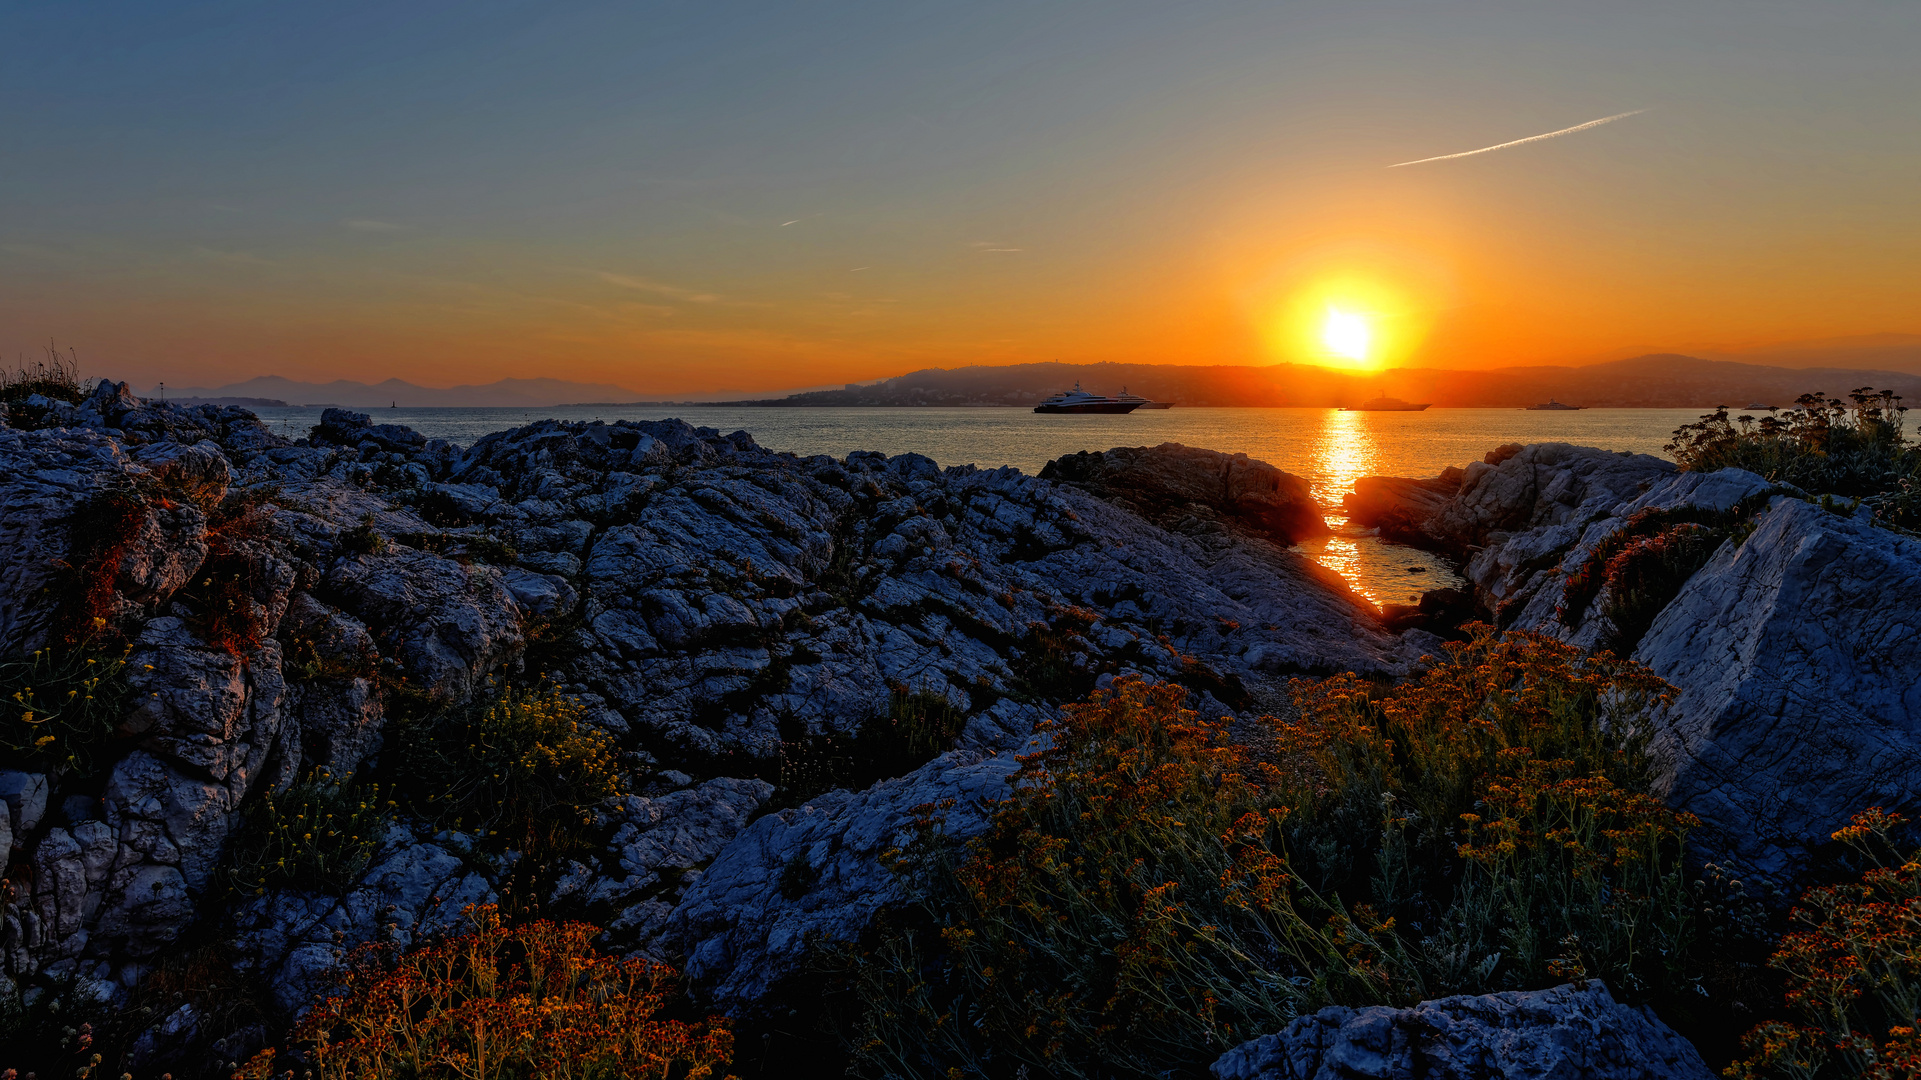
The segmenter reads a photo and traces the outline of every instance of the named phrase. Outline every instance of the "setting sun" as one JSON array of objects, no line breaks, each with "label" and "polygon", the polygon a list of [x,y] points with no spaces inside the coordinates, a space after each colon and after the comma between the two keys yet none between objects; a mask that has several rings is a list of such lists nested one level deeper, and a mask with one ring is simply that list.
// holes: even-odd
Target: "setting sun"
[{"label": "setting sun", "polygon": [[1322,342],[1334,354],[1359,362],[1367,359],[1370,342],[1370,329],[1367,321],[1362,315],[1330,309],[1327,314],[1322,329]]}]

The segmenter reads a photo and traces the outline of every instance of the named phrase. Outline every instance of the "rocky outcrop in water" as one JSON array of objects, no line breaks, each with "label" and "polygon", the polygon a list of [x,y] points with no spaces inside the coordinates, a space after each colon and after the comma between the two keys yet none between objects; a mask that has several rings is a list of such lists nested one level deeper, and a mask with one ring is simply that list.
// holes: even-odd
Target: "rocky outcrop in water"
[{"label": "rocky outcrop in water", "polygon": [[1294,1021],[1282,1032],[1250,1041],[1223,1055],[1211,1068],[1215,1080],[1481,1080],[1486,1077],[1600,1080],[1706,1080],[1713,1076],[1694,1047],[1646,1010],[1617,1004],[1600,981],[1536,991],[1449,997],[1402,1009],[1381,1006],[1357,1009],[1332,1007]]},{"label": "rocky outcrop in water", "polygon": [[[323,769],[335,779],[378,767],[397,714],[419,717],[490,693],[488,681],[551,682],[584,704],[590,726],[616,741],[636,793],[595,811],[604,848],[572,857],[541,900],[607,924],[613,944],[682,960],[709,993],[744,1008],[798,969],[806,942],[850,937],[898,887],[878,861],[928,805],[951,801],[949,833],[966,835],[1047,709],[1119,671],[1184,681],[1202,708],[1222,713],[1286,708],[1285,679],[1304,672],[1404,672],[1419,649],[1388,633],[1339,579],[1287,547],[1288,538],[1324,529],[1296,478],[1247,459],[1180,447],[1117,451],[1069,466],[1074,483],[935,463],[919,455],[798,458],[683,423],[535,423],[461,448],[337,409],[300,442],[278,436],[240,409],[142,402],[111,383],[81,404],[14,409],[0,450],[0,644],[6,658],[92,633],[125,635],[131,704],[86,770],[54,765],[0,774],[12,890],[0,943],[7,978],[25,981],[70,973],[121,994],[197,920],[225,919],[235,959],[283,1009],[305,999],[328,964],[363,941],[407,942],[505,889],[516,865],[478,836],[401,819],[388,825],[363,873],[341,889],[265,887],[241,896],[220,876],[232,837],[259,800]],[[952,720],[952,739],[915,759],[847,766],[846,741],[907,708]],[[200,1020],[178,1012],[167,1038],[186,1039]]]}]

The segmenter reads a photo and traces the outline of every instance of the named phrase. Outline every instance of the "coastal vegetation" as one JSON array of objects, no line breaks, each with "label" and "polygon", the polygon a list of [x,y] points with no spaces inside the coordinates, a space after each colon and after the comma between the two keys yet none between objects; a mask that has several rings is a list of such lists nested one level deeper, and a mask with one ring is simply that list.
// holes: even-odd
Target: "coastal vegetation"
[{"label": "coastal vegetation", "polygon": [[[404,1077],[427,1080],[695,1080],[716,1076],[732,1057],[732,1031],[723,1017],[687,1022],[657,1016],[678,998],[678,974],[664,965],[599,953],[591,944],[601,929],[585,923],[536,920],[509,927],[493,906],[467,908],[465,930],[401,951],[370,944],[345,960],[336,983],[298,1020],[287,1041],[305,1075],[330,1080],[352,1077]],[[233,1073],[235,1080],[272,1080],[286,1071],[287,1058],[269,1046]]]},{"label": "coastal vegetation", "polygon": [[586,840],[596,806],[624,791],[625,779],[616,748],[610,737],[587,724],[584,705],[550,681],[529,688],[495,687],[481,702],[398,723],[389,768],[407,808],[424,819],[520,851],[537,862],[579,848]]},{"label": "coastal vegetation", "polygon": [[1812,495],[1835,496],[1868,502],[1880,519],[1905,529],[1921,528],[1921,450],[1907,436],[1901,394],[1864,386],[1848,393],[1846,401],[1816,392],[1801,395],[1793,408],[1764,415],[1733,415],[1724,407],[1676,430],[1666,449],[1685,470],[1704,472],[1731,467],[1742,468],[1772,480],[1793,485]]},{"label": "coastal vegetation", "polygon": [[1860,813],[1833,837],[1853,848],[1867,868],[1857,880],[1811,889],[1792,915],[1796,929],[1784,937],[1768,963],[1787,978],[1786,1001],[1795,1017],[1761,1023],[1745,1039],[1746,1056],[1727,1071],[1732,1080],[1838,1080],[1851,1077],[1904,1078],[1921,1075],[1921,853],[1904,850],[1894,838],[1907,819],[1875,808]]},{"label": "coastal vegetation", "polygon": [[1681,865],[1690,819],[1651,796],[1640,715],[1668,691],[1643,669],[1538,637],[1477,628],[1420,678],[1389,688],[1349,675],[1296,684],[1299,720],[1265,721],[1259,738],[1230,740],[1226,724],[1184,709],[1182,687],[1124,678],[1044,727],[1049,746],[1027,758],[987,834],[959,846],[945,841],[931,811],[920,840],[897,859],[922,899],[840,964],[864,1003],[853,1041],[858,1068],[872,1076],[1013,1075],[1022,1065],[1051,1076],[1157,1076],[1193,1073],[1227,1048],[1325,1004],[1409,1003],[1439,994],[1542,987],[1577,978],[1601,978],[1630,999],[1677,1002],[1702,983],[1696,902]]}]

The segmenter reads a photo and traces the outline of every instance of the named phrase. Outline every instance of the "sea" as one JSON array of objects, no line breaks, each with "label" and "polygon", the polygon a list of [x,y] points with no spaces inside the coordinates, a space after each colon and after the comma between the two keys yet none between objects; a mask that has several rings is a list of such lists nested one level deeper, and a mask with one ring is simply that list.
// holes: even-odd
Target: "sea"
[{"label": "sea", "polygon": [[[1305,478],[1334,530],[1332,537],[1301,545],[1301,550],[1343,576],[1357,593],[1376,605],[1416,603],[1424,591],[1463,584],[1450,565],[1435,555],[1388,541],[1347,524],[1340,500],[1357,478],[1372,475],[1429,477],[1449,466],[1464,466],[1504,443],[1561,442],[1661,456],[1675,429],[1700,417],[1697,409],[1591,409],[1569,412],[1434,408],[1419,412],[1362,412],[1301,408],[1179,408],[1114,415],[1043,415],[1024,408],[759,408],[700,406],[636,407],[588,405],[547,408],[396,408],[367,410],[377,423],[397,423],[464,446],[492,432],[550,418],[574,421],[679,419],[726,433],[743,429],[771,450],[841,457],[858,450],[922,454],[945,466],[1012,467],[1035,474],[1050,460],[1077,452],[1172,442],[1250,456]],[[256,408],[261,420],[288,437],[302,437],[319,419],[322,407]]]}]

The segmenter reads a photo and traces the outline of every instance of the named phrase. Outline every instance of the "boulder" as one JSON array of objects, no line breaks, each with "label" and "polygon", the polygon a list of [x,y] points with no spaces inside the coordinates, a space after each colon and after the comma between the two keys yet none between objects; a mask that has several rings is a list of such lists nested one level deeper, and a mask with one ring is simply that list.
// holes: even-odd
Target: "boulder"
[{"label": "boulder", "polygon": [[1856,811],[1875,805],[1921,819],[1921,541],[1784,496],[1757,518],[1752,536],[1724,544],[1657,618],[1633,655],[1680,690],[1674,704],[1660,716],[1652,746],[1669,800],[1704,819],[1691,844],[1740,873],[1789,881]]},{"label": "boulder", "polygon": [[1102,452],[1081,452],[1046,463],[1039,477],[1073,485],[1167,527],[1177,527],[1187,517],[1214,521],[1285,544],[1305,538],[1327,535],[1329,531],[1306,481],[1242,454],[1229,454],[1171,443],[1153,447],[1117,448]]},{"label": "boulder", "polygon": [[1376,529],[1383,538],[1418,547],[1435,547],[1438,540],[1423,529],[1459,491],[1464,475],[1460,468],[1450,466],[1437,477],[1425,480],[1375,476],[1363,477],[1355,481],[1352,491],[1342,497],[1350,526]]},{"label": "boulder", "polygon": [[1449,997],[1403,1009],[1331,1007],[1293,1021],[1282,1032],[1249,1041],[1223,1055],[1210,1067],[1215,1080],[1483,1080],[1494,1077],[1551,1080],[1708,1080],[1714,1075],[1694,1048],[1650,1012],[1614,1002],[1603,983],[1592,981],[1537,991]]}]

